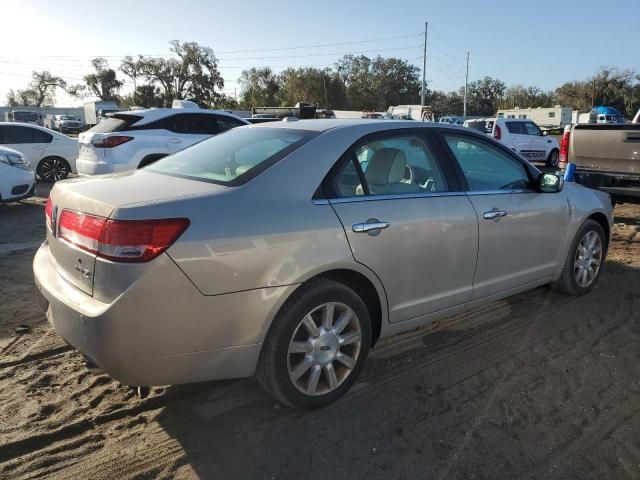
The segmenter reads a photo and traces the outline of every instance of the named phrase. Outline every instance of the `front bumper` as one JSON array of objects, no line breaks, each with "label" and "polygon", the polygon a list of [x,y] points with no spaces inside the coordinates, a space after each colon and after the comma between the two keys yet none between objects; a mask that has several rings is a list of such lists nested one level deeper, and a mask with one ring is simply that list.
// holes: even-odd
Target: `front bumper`
[{"label": "front bumper", "polygon": [[0,192],[0,203],[4,203],[15,202],[26,199],[32,197],[35,193],[36,184],[35,177],[16,185],[28,185],[26,192],[21,194],[16,195],[12,193],[13,188],[8,190],[7,192]]},{"label": "front bumper", "polygon": [[112,377],[124,384],[145,386],[175,384],[232,378],[248,377],[254,374],[263,339],[270,322],[282,302],[295,287],[276,287],[205,297],[191,283],[165,253],[149,263],[149,269],[111,303],[104,303],[77,289],[58,274],[46,241],[36,253],[33,265],[36,285],[49,304],[47,314],[55,329],[64,339]]}]

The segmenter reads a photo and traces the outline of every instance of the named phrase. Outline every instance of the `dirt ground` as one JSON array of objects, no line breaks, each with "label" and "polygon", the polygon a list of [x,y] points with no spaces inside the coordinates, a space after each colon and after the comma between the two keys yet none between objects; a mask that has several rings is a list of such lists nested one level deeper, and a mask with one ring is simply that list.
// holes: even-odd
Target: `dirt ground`
[{"label": "dirt ground", "polygon": [[[0,478],[61,478],[65,479],[246,478],[258,479],[307,478],[439,478],[472,479],[555,478],[640,479],[640,206],[617,206],[614,240],[600,283],[592,293],[580,298],[567,297],[541,288],[381,342],[374,350],[359,384],[343,399],[323,410],[307,413],[294,412],[277,404],[259,388],[253,379],[158,388],[142,401],[128,388],[104,376],[94,376],[83,368],[79,355],[64,344],[46,322],[38,306],[30,266],[35,249],[44,236],[42,197],[22,203],[0,206]],[[23,324],[31,325],[29,332],[17,335],[15,328]],[[39,196],[46,197],[46,188],[40,187]]]}]

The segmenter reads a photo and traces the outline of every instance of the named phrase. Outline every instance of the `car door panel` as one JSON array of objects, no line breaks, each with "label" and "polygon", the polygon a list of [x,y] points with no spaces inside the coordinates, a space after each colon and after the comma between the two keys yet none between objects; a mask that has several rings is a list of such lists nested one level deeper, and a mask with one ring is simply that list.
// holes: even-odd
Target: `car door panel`
[{"label": "car door panel", "polygon": [[[477,218],[469,199],[464,195],[436,195],[417,198],[404,198],[347,202],[331,202],[342,223],[355,259],[369,268],[379,277],[387,293],[390,322],[396,323],[465,303],[471,299],[473,278],[477,256],[478,234]],[[388,228],[372,232],[354,232],[353,225],[370,222],[375,220],[390,223]]]},{"label": "car door panel", "polygon": [[473,300],[481,298],[549,277],[554,273],[562,260],[562,250],[568,222],[568,207],[559,193],[540,193],[532,189],[534,180],[524,162],[486,139],[462,133],[444,133],[445,142],[456,161],[468,187],[468,196],[478,216],[479,234],[478,261],[475,273]]},{"label": "car door panel", "polygon": [[[562,249],[568,218],[565,204],[560,194],[548,194],[532,192],[520,193],[468,194],[479,218],[479,249],[478,262],[475,275],[473,299],[481,298],[553,275],[562,259]],[[492,217],[491,212],[505,212],[504,216],[485,218]]]}]

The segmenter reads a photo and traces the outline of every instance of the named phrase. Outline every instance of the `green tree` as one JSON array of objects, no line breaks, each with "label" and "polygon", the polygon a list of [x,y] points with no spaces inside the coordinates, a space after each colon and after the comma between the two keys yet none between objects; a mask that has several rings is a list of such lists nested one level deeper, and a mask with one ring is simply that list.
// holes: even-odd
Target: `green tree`
[{"label": "green tree", "polygon": [[17,91],[11,90],[7,93],[7,104],[12,107],[25,106],[29,106],[36,107],[53,105],[55,101],[55,92],[56,88],[61,88],[65,89],[67,86],[66,82],[60,77],[54,76],[48,71],[37,72],[33,71],[31,81],[26,89]]},{"label": "green tree", "polygon": [[309,67],[304,68],[290,68],[285,70],[279,75],[280,87],[279,97],[281,106],[289,106],[294,105],[299,102],[306,102],[312,104],[316,104],[325,108],[334,109],[342,108],[345,104],[346,96],[344,85],[336,73],[329,69],[320,69]]},{"label": "green tree", "polygon": [[504,82],[494,78],[487,76],[482,79],[469,83],[467,92],[468,106],[467,111],[469,115],[491,116],[496,114],[506,90],[506,86]]},{"label": "green tree", "polygon": [[170,106],[173,99],[189,99],[206,106],[214,106],[222,95],[215,89],[222,90],[224,86],[224,81],[218,69],[218,61],[211,48],[201,46],[194,42],[179,43],[178,39],[170,42],[170,50],[177,58],[157,58],[140,56],[138,60],[129,64],[128,58],[125,67],[129,73],[135,71],[136,77],[141,77],[152,84],[160,86],[163,92],[165,105]]},{"label": "green tree", "polygon": [[122,97],[121,102],[121,106],[125,107],[138,106],[145,108],[160,108],[164,106],[164,96],[159,88],[152,85],[143,84],[145,85],[139,85],[132,93]]},{"label": "green tree", "polygon": [[279,104],[278,93],[279,95],[280,85],[278,77],[269,67],[265,67],[259,68],[254,67],[243,71],[238,81],[240,88],[241,99],[240,104],[241,108],[246,109],[251,109],[251,107],[268,106],[273,107]]},{"label": "green tree", "polygon": [[118,93],[123,84],[117,77],[116,71],[110,68],[106,59],[101,57],[96,57],[91,62],[95,72],[84,76],[85,86],[77,85],[72,87],[67,91],[72,95],[78,97],[84,96],[87,93],[106,101],[119,101]]}]

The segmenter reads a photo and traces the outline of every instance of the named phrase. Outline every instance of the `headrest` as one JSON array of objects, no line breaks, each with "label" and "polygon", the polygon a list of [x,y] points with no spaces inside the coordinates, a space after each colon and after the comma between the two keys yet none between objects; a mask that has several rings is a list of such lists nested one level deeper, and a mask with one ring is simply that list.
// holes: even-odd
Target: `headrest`
[{"label": "headrest", "polygon": [[365,175],[368,182],[377,185],[381,185],[399,183],[405,177],[406,171],[406,159],[405,154],[402,150],[394,148],[383,148],[376,151],[369,162]]}]

